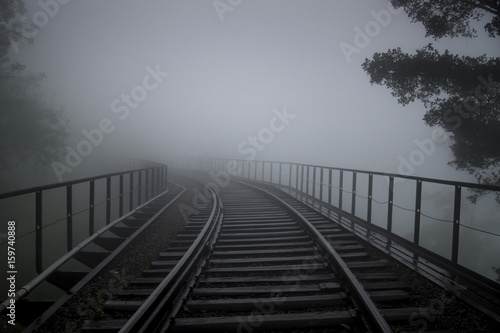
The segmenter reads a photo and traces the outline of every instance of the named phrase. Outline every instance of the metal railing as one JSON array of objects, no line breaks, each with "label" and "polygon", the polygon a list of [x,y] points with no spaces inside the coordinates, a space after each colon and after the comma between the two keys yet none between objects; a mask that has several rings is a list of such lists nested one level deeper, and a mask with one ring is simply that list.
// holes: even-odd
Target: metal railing
[{"label": "metal railing", "polygon": [[[438,253],[439,256],[455,265],[460,265],[460,234],[466,229],[481,233],[489,237],[493,236],[496,242],[500,241],[500,234],[471,225],[470,221],[463,221],[462,207],[470,201],[463,198],[468,189],[473,193],[480,191],[490,191],[499,196],[500,190],[498,186],[443,180],[388,173],[293,163],[271,161],[215,160],[209,162],[193,163],[217,172],[225,172],[230,175],[274,184],[286,187],[336,208],[344,216],[350,216],[365,221],[369,224],[378,226],[397,238],[428,252],[422,245],[422,219],[425,218],[427,223],[431,221],[447,222],[451,229],[451,253]],[[429,204],[425,207],[427,211],[423,211],[423,187],[431,188],[441,186],[448,190],[451,202],[447,203],[450,216],[446,219],[433,216]],[[400,227],[403,222],[406,228],[412,223],[410,236],[395,233],[395,226]],[[395,208],[407,215],[404,221],[394,219]],[[387,210],[381,214],[380,208],[375,215],[374,203]],[[406,207],[398,202],[405,201]]]},{"label": "metal railing", "polygon": [[[0,203],[11,198],[24,198],[21,196],[35,197],[34,204],[32,200],[22,200],[23,209],[27,211],[34,210],[35,229],[21,235],[17,235],[16,240],[35,233],[35,263],[37,273],[41,273],[43,269],[43,230],[56,223],[66,221],[66,232],[65,239],[67,253],[74,248],[74,217],[84,212],[88,214],[88,236],[94,235],[96,226],[95,211],[96,207],[105,204],[105,222],[107,226],[112,221],[112,210],[118,210],[118,217],[123,216],[126,208],[129,212],[144,202],[165,191],[167,187],[167,166],[159,163],[147,162],[149,166],[127,171],[118,172],[92,177],[42,186],[0,194]],[[47,192],[55,189],[64,190],[65,194],[65,217],[44,225],[44,210],[49,209],[46,205],[47,201],[43,196],[53,194]],[[74,185],[85,186],[88,193],[88,204],[82,203],[86,207],[75,212],[74,207],[77,203],[80,207],[84,198],[80,195],[74,197]],[[97,181],[105,181],[105,186],[96,186]],[[102,201],[96,203],[96,196],[105,197]],[[112,197],[112,191],[118,192],[116,197]],[[128,204],[124,201],[128,195]],[[127,182],[128,188],[123,187]],[[4,241],[0,245],[8,242]]]}]

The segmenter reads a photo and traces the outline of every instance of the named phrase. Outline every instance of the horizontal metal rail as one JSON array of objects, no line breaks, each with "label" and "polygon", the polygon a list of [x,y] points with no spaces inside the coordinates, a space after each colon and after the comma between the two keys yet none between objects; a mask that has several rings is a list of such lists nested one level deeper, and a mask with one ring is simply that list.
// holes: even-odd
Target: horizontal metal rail
[{"label": "horizontal metal rail", "polygon": [[143,171],[149,169],[153,169],[159,167],[166,167],[168,166],[159,163],[149,162],[151,166],[140,168],[133,169],[126,171],[117,172],[105,174],[97,176],[93,176],[70,181],[62,182],[39,186],[24,189],[3,193],[0,194],[0,200],[6,198],[12,197],[25,194],[34,193],[38,191],[42,191],[61,187],[70,186],[78,184],[97,180],[130,173],[135,172]]},{"label": "horizontal metal rail", "polygon": [[[455,264],[459,264],[459,245],[461,228],[466,228],[494,236],[500,238],[500,234],[472,227],[461,221],[462,194],[464,189],[469,189],[473,191],[491,191],[500,197],[500,186],[429,178],[381,172],[304,164],[270,161],[222,160],[212,159],[205,163],[208,169],[219,172],[226,172],[227,175],[265,182],[282,186],[287,186],[297,191],[334,206],[346,214],[359,217],[360,209],[356,206],[357,198],[362,198],[366,200],[366,221],[372,223],[374,203],[387,205],[385,230],[394,235],[393,215],[395,207],[413,212],[414,216],[413,230],[413,244],[421,248],[421,220],[423,216],[433,220],[441,220],[422,212],[422,187],[426,184],[437,184],[453,186],[453,217],[445,221],[452,225],[451,236],[452,240],[450,257],[441,256]],[[410,208],[400,207],[394,203],[399,197],[395,189],[397,182],[404,180],[414,182],[414,206]],[[384,202],[379,202],[374,199],[374,177],[383,178],[387,183],[386,188],[387,196]],[[361,187],[360,175],[367,179]],[[333,203],[333,194],[337,196],[337,204]],[[345,201],[350,200],[350,207],[345,207]],[[349,175],[352,183],[346,184]],[[358,195],[366,192],[366,196]],[[199,165],[204,165],[200,161]],[[327,196],[323,195],[327,191]]]},{"label": "horizontal metal rail", "polygon": [[[149,162],[150,167],[112,173],[70,181],[35,187],[1,194],[0,201],[21,196],[34,194],[34,230],[22,235],[17,235],[17,240],[31,233],[35,233],[35,264],[36,272],[40,274],[44,271],[43,262],[43,250],[44,246],[43,235],[43,230],[47,227],[58,222],[66,221],[66,252],[72,251],[74,247],[73,240],[73,230],[74,224],[73,217],[83,212],[88,211],[88,236],[94,235],[95,223],[95,207],[101,204],[105,204],[105,223],[110,225],[112,216],[112,201],[118,198],[118,216],[124,216],[124,198],[129,195],[128,212],[132,210],[151,198],[166,190],[167,178],[167,166],[159,163]],[[43,198],[46,191],[55,189],[64,189],[66,199],[65,217],[44,226],[43,213],[45,211]],[[76,184],[88,184],[89,199],[77,197],[73,191]],[[80,204],[82,200],[87,201],[86,208],[78,212],[74,212],[73,208],[76,201]],[[111,197],[113,179],[118,179],[118,195],[115,199]],[[97,190],[95,185],[97,180],[106,180],[105,189]],[[104,201],[96,204],[95,198],[98,193],[105,197]],[[130,187],[124,190],[124,183],[127,178]],[[30,212],[30,207],[26,205],[25,210]]]},{"label": "horizontal metal rail", "polygon": [[[18,290],[15,295],[15,300],[17,301],[25,297],[65,263],[69,260],[74,257],[74,255],[91,243],[98,237],[106,232],[117,224],[125,220],[141,209],[165,194],[170,191],[167,187],[167,190],[157,195],[128,213],[102,228],[76,246],[42,272],[35,278]],[[138,230],[137,234],[138,234],[163,212],[166,208],[161,210]],[[0,304],[0,314],[4,311],[10,303],[11,297]],[[131,239],[123,243],[119,249],[128,244]],[[184,189],[176,198],[180,196],[185,191]]]}]

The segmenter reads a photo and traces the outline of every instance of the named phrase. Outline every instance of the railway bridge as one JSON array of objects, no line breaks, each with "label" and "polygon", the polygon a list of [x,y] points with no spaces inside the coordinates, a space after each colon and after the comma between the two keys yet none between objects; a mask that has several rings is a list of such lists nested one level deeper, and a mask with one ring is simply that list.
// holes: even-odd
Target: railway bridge
[{"label": "railway bridge", "polygon": [[[2,262],[4,298],[0,308],[4,328],[10,332],[192,332],[196,331],[239,332],[498,332],[500,327],[500,205],[500,187],[370,171],[271,161],[196,159],[185,158],[166,163],[141,163],[123,171],[18,191],[0,195],[0,214],[5,235],[0,248],[7,260]],[[487,208],[489,217],[476,212]]]}]

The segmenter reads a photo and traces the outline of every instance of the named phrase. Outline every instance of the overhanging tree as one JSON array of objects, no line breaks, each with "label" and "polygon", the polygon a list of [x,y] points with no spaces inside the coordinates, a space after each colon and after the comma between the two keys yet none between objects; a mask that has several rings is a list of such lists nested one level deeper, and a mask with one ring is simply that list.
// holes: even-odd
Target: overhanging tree
[{"label": "overhanging tree", "polygon": [[496,0],[390,0],[395,8],[403,8],[413,22],[419,22],[423,24],[426,30],[426,36],[431,36],[435,38],[450,37],[473,37],[477,36],[477,31],[470,24],[475,21],[488,20],[484,27],[490,37],[500,36],[500,1]]},{"label": "overhanging tree", "polygon": [[[460,56],[452,54],[448,51],[440,53],[430,44],[411,54],[404,53],[400,48],[391,49],[383,53],[375,53],[372,60],[366,59],[362,67],[370,77],[371,84],[385,85],[391,90],[391,94],[403,105],[419,100],[423,103],[427,110],[423,120],[430,126],[440,126],[450,133],[452,140],[451,148],[455,159],[449,163],[460,170],[466,170],[475,175],[479,183],[500,185],[500,176],[499,172],[500,156],[500,58],[483,55],[479,57]],[[475,32],[470,26],[468,20],[481,18],[479,11],[484,10],[487,2],[489,9],[498,11],[498,1],[416,1],[394,1],[396,6],[402,6],[413,20],[423,22],[428,34],[436,38],[463,36],[471,37]],[[498,24],[498,13],[485,27],[491,36],[499,35]],[[469,197],[474,203],[484,192],[478,191]],[[500,194],[496,198],[500,203]],[[458,17],[466,20],[461,22]],[[439,25],[441,21],[447,23]]]},{"label": "overhanging tree", "polygon": [[0,151],[1,157],[0,168],[5,171],[21,165],[30,167],[35,170],[41,170],[60,155],[67,137],[64,118],[61,110],[56,110],[45,102],[40,91],[40,82],[44,79],[44,74],[24,74],[24,65],[12,60],[13,44],[19,42],[28,43],[32,42],[24,33],[30,26],[20,18],[25,12],[24,2],[17,0],[1,0],[0,5]]}]

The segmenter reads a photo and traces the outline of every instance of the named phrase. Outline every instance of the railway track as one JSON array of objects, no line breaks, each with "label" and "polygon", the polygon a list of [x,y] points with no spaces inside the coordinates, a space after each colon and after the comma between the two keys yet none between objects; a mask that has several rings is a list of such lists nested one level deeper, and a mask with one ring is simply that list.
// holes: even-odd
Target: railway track
[{"label": "railway track", "polygon": [[[350,234],[344,233],[325,219],[307,209],[301,212],[274,197],[255,189],[234,186],[224,190],[221,194],[225,209],[223,224],[207,264],[197,278],[197,282],[187,297],[183,308],[170,323],[170,327],[174,332],[208,331],[224,331],[285,330],[328,328],[337,330],[391,332],[392,328],[387,322],[409,317],[413,313],[423,309],[409,308],[387,308],[380,311],[373,301],[393,302],[410,297],[404,290],[406,286],[392,274],[384,271],[385,262],[370,260],[369,256]],[[360,276],[371,284],[368,292],[364,290],[355,272],[367,272]],[[328,239],[315,228],[321,229]]]},{"label": "railway track", "polygon": [[[270,186],[260,189],[250,185],[233,181],[218,193],[207,187],[202,191],[209,200],[192,215],[184,230],[178,233],[177,237],[139,277],[129,281],[127,288],[115,294],[104,305],[107,318],[86,320],[82,332],[193,332],[197,331],[234,332],[275,331],[298,332],[386,332],[417,331],[425,326],[426,331],[455,332],[441,329],[448,323],[440,323],[433,300],[415,302],[415,291],[393,269],[395,264],[377,255],[356,237],[305,205]],[[447,295],[447,300],[454,301],[454,296]]]}]

